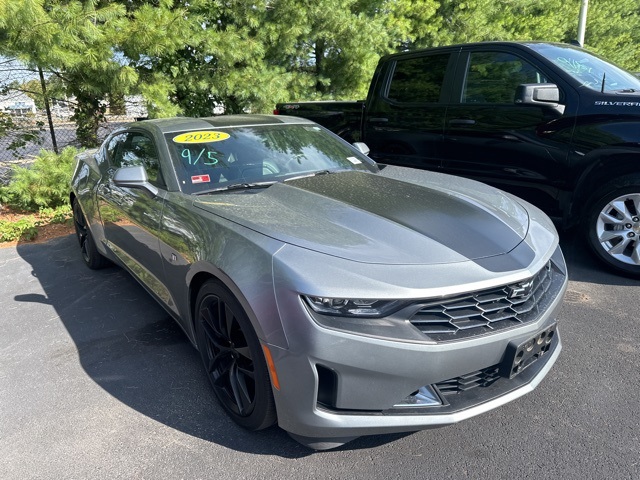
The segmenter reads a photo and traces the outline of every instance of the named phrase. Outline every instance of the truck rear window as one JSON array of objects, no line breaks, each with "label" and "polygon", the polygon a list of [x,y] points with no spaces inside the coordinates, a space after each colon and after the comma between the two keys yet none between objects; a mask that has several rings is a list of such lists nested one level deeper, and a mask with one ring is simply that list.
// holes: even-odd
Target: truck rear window
[{"label": "truck rear window", "polygon": [[393,101],[404,103],[436,103],[440,102],[440,96],[450,55],[448,53],[435,55],[410,58],[396,61],[394,70],[389,87],[387,98]]}]

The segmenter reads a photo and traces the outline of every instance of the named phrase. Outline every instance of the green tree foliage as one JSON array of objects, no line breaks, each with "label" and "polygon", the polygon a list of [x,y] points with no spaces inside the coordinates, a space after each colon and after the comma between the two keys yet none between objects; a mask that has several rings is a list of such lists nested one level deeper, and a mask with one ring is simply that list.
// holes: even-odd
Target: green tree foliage
[{"label": "green tree foliage", "polygon": [[498,2],[491,0],[460,1],[456,0],[441,0],[432,19],[432,24],[428,29],[416,28],[416,40],[413,45],[418,47],[443,45],[468,42],[508,40],[535,40],[568,41],[567,34],[576,23],[580,1],[544,0],[513,0]]},{"label": "green tree foliage", "polygon": [[[77,138],[83,146],[94,146],[97,142],[97,129],[104,116],[106,98],[110,95],[116,96],[127,94],[134,90],[139,80],[137,71],[126,63],[121,53],[124,48],[134,52],[141,48],[147,55],[156,53],[165,48],[176,48],[183,40],[177,41],[169,26],[176,18],[181,19],[185,12],[172,8],[172,2],[164,1],[143,4],[134,12],[128,12],[125,3],[91,0],[0,0],[0,51],[5,54],[12,55],[30,65],[38,66],[50,72],[63,81],[68,95],[76,98],[74,118],[77,125]],[[149,98],[152,103],[155,97],[150,93]],[[166,93],[166,88],[156,94]]]},{"label": "green tree foliage", "polygon": [[99,8],[93,2],[26,0],[2,0],[0,4],[0,31],[3,38],[3,53],[13,55],[26,63],[55,71],[64,81],[69,93],[78,99],[74,117],[78,126],[78,138],[83,145],[95,145],[98,124],[102,117],[100,102],[106,93],[117,88],[125,88],[130,81],[130,72],[120,67],[113,57],[113,35],[117,22],[124,14],[123,8],[117,4]]},{"label": "green tree foliage", "polygon": [[605,58],[614,62],[631,71],[640,72],[640,5],[637,0],[590,0],[589,5],[588,16],[585,40],[586,47],[600,54]]},{"label": "green tree foliage", "polygon": [[365,95],[369,77],[380,55],[390,51],[391,41],[383,20],[384,16],[375,8],[377,2],[350,0],[327,0],[320,2],[309,2],[302,0],[281,0],[274,3],[267,16],[271,24],[271,35],[274,41],[267,53],[267,60],[288,72],[293,91],[319,98],[340,98],[349,94]]},{"label": "green tree foliage", "polygon": [[[21,83],[19,82],[12,82],[6,89],[10,91],[18,91],[23,93],[32,99],[39,110],[44,110],[45,107],[43,89],[40,79],[31,79]],[[65,100],[67,95],[65,82],[64,84],[58,76],[52,76],[47,79],[45,84],[47,95],[50,101],[61,100]]]},{"label": "green tree foliage", "polygon": [[28,143],[41,144],[40,133],[43,129],[44,125],[42,122],[36,122],[36,125],[30,124],[25,127],[24,123],[15,121],[11,115],[1,112],[0,113],[0,137],[9,137],[9,142],[6,148],[14,152],[14,154]]},{"label": "green tree foliage", "polygon": [[[568,42],[577,38],[578,16],[581,4],[581,0],[512,0],[497,2],[493,0],[441,0],[429,28],[422,30],[419,26],[414,30],[415,39],[411,47],[421,47],[480,41],[507,40],[541,40],[561,42]],[[637,0],[590,0],[588,12],[585,47],[600,53],[606,58],[632,71],[640,71],[640,7]]]},{"label": "green tree foliage", "polygon": [[[147,101],[151,117],[181,114],[198,116],[214,114],[217,106],[228,113],[270,111],[275,102],[285,100],[363,98],[378,58],[390,52],[472,41],[507,40],[570,41],[576,37],[580,0],[373,0],[0,0],[0,54],[12,55],[33,66],[42,67],[63,83],[66,95],[76,97],[75,120],[82,145],[95,145],[97,126],[103,120],[105,100],[122,98],[126,94],[141,93]],[[629,69],[640,71],[640,8],[635,0],[591,0],[587,25],[586,46]]]},{"label": "green tree foliage", "polygon": [[144,55],[137,58],[125,49],[126,54],[135,61],[136,68],[143,76],[154,79],[156,85],[165,84],[173,86],[169,98],[184,115],[213,115],[215,107],[220,107],[229,113],[237,113],[247,110],[259,111],[267,107],[267,99],[272,108],[273,98],[281,95],[285,86],[280,77],[280,71],[264,63],[265,37],[262,28],[265,23],[266,4],[244,0],[230,0],[226,2],[215,0],[186,1],[183,8],[189,13],[183,22],[188,32],[182,45],[174,51],[152,56]]}]

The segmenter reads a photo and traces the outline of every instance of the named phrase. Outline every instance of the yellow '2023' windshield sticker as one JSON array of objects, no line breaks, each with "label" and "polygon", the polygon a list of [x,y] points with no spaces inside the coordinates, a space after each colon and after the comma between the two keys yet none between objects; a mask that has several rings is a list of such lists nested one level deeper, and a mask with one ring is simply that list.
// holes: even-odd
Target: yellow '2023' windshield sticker
[{"label": "yellow '2023' windshield sticker", "polygon": [[221,141],[228,139],[231,136],[228,134],[223,132],[213,131],[192,131],[175,136],[172,140],[175,143],[185,144],[198,143],[205,143]]}]

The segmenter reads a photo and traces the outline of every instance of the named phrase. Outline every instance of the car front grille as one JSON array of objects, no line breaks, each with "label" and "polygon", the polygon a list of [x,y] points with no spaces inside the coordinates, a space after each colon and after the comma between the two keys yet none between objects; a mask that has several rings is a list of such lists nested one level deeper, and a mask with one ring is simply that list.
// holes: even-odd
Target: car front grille
[{"label": "car front grille", "polygon": [[441,342],[470,338],[529,323],[537,319],[561,290],[564,276],[549,263],[537,274],[527,281],[449,298],[435,302],[426,303],[409,319],[410,323],[431,339]]},{"label": "car front grille", "polygon": [[459,394],[476,387],[486,387],[490,385],[500,378],[499,365],[496,365],[489,367],[441,382],[435,385],[441,394],[445,396]]}]

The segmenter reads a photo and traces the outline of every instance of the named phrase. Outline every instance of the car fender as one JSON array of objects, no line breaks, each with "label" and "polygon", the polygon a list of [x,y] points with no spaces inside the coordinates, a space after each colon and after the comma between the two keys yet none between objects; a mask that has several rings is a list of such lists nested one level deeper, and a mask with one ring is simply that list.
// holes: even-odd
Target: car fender
[{"label": "car fender", "polygon": [[[245,311],[259,339],[264,342],[288,349],[288,344],[278,314],[273,285],[272,261],[273,255],[281,248],[282,243],[234,223],[218,219],[215,223],[207,221],[208,214],[203,212],[197,221],[198,242],[199,248],[193,252],[181,252],[165,242],[161,247],[163,256],[168,268],[178,267],[175,273],[182,277],[181,283],[183,291],[179,299],[179,311],[184,320],[184,327],[194,344],[195,304],[199,289],[206,280],[215,279],[225,286],[238,300]],[[174,274],[167,270],[168,282]],[[179,267],[176,263],[182,263],[184,267]],[[263,319],[262,323],[258,322],[258,317]],[[186,267],[183,274],[178,272]],[[215,229],[209,225],[216,225]]]}]

